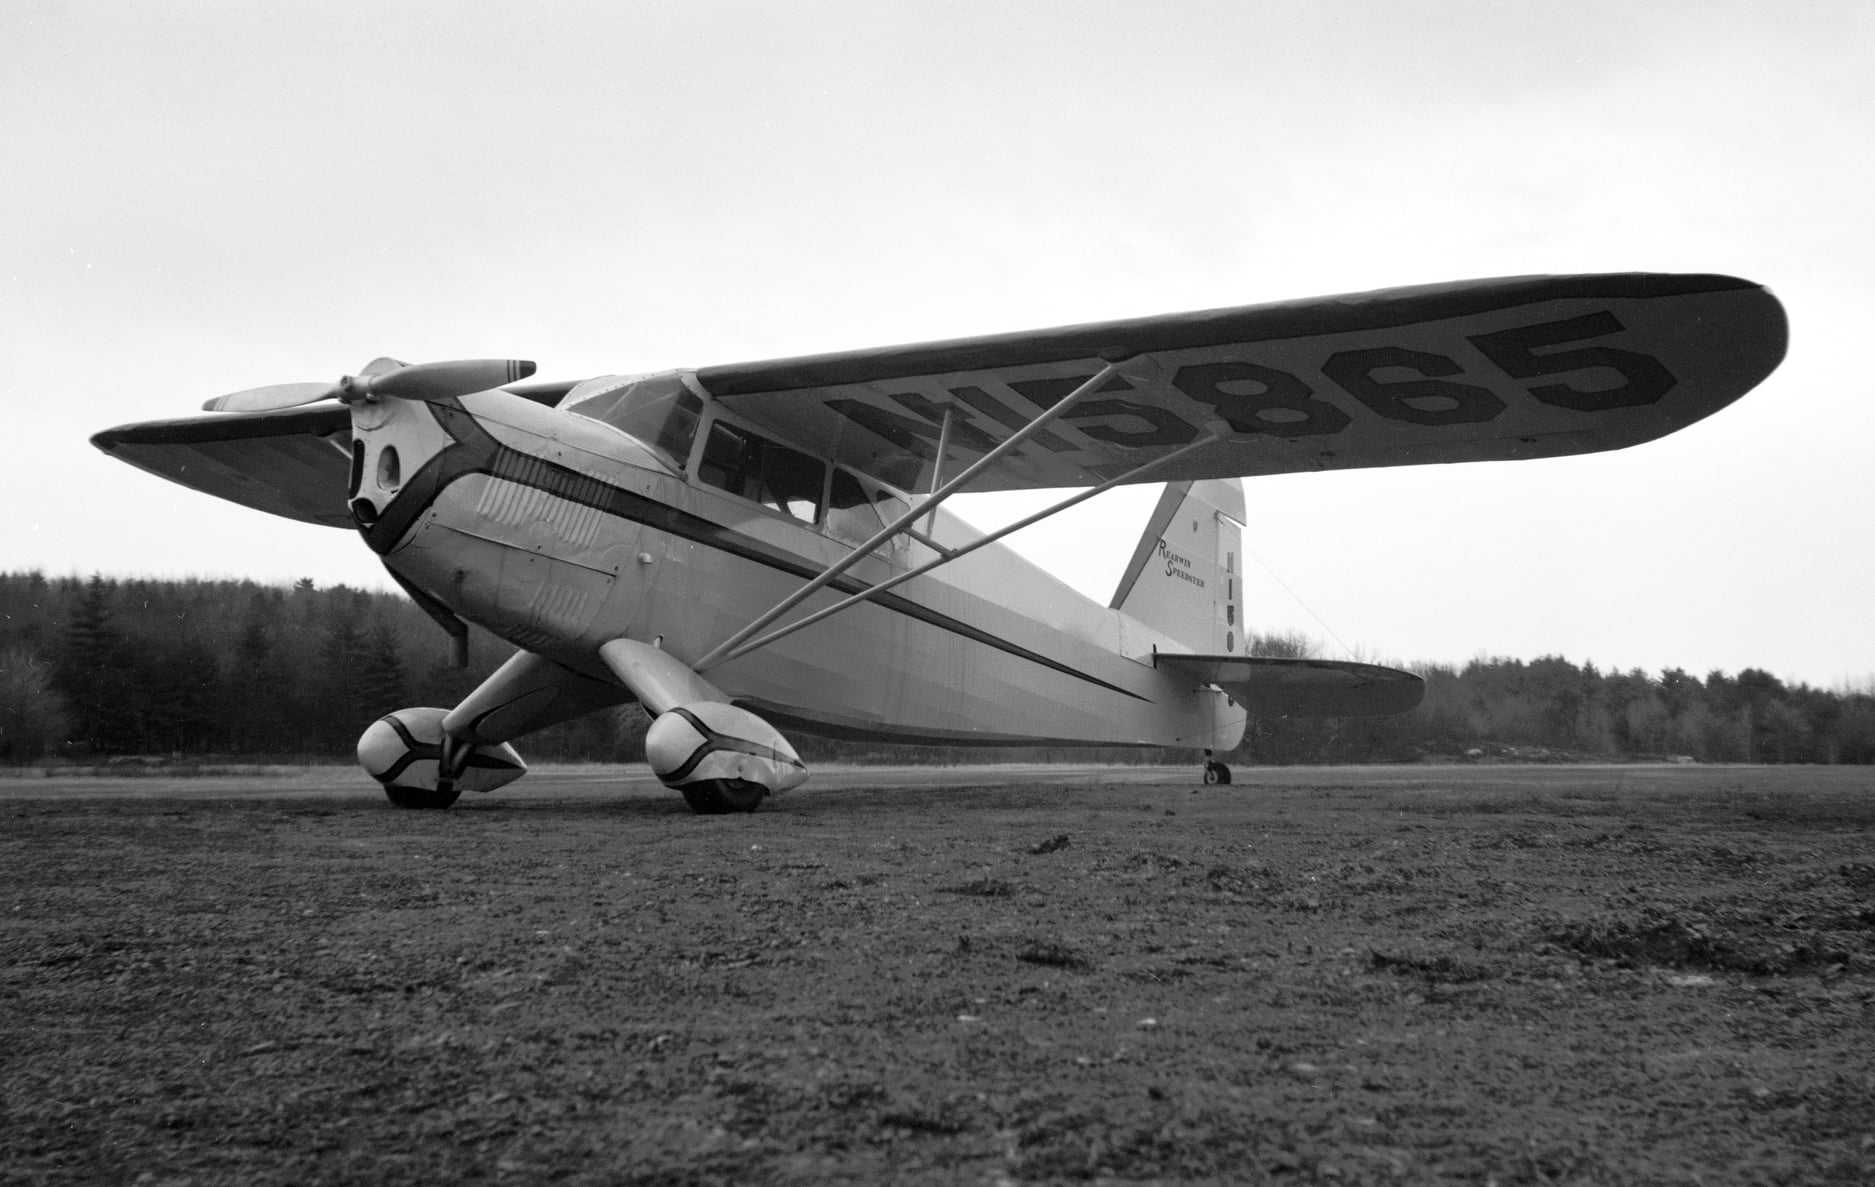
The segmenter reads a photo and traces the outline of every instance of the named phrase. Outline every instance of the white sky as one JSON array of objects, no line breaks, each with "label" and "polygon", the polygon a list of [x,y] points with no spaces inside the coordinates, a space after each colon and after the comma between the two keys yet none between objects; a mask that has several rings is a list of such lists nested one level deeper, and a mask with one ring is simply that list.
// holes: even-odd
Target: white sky
[{"label": "white sky", "polygon": [[[9,389],[0,569],[388,584],[355,535],[281,521],[175,487],[103,457],[85,439],[110,424],[193,414],[203,398],[252,385],[333,378],[374,358],[533,357],[543,379],[713,364],[1472,277],[1619,270],[1725,272],[1770,284],[1790,309],[1793,348],[1781,371],[1736,405],[1666,441],[1583,459],[1288,476],[1249,482],[1249,550],[1280,578],[1250,585],[1249,626],[1339,637],[1368,658],[1459,662],[1481,653],[1704,672],[1753,666],[1826,687],[1875,672],[1875,498],[1864,457],[1875,438],[1871,380],[1860,359],[1874,328],[1875,6],[1862,1],[1743,3],[828,3],[68,3],[10,0],[0,7],[0,360]],[[1015,538],[1019,546],[1104,602],[1157,491],[1145,487]],[[972,499],[963,512],[983,525],[1007,522],[1033,501]]]}]

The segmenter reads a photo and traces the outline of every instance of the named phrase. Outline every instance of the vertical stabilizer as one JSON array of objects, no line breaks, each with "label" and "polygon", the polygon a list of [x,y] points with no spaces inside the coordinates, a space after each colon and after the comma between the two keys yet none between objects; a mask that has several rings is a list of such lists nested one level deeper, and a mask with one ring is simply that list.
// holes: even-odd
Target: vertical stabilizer
[{"label": "vertical stabilizer", "polygon": [[1194,653],[1217,655],[1242,654],[1243,645],[1241,564],[1245,503],[1240,479],[1170,483],[1166,486],[1109,606],[1166,635]]}]

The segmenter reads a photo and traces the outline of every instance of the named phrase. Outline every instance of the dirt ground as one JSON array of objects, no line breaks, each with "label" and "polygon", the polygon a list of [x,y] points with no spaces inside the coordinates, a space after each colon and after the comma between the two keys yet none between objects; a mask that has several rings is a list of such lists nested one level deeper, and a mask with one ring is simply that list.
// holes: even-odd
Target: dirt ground
[{"label": "dirt ground", "polygon": [[261,773],[201,781],[0,779],[0,1182],[67,1183],[571,1182],[643,1184],[1133,1182],[1792,1183],[1875,1182],[1875,770],[1664,767],[1250,770],[1229,787],[1200,788],[1186,771],[833,772],[743,818],[693,817],[675,795],[610,771],[548,770],[441,814],[394,810],[355,772]]}]

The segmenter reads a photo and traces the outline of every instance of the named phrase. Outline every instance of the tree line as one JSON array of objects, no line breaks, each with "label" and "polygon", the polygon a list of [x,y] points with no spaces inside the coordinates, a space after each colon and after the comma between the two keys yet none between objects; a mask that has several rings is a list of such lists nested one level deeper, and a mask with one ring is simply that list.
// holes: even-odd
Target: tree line
[{"label": "tree line", "polygon": [[[1749,667],[1733,675],[1717,669],[1700,678],[1676,667],[1652,675],[1639,669],[1607,672],[1554,655],[1528,661],[1504,657],[1478,657],[1461,667],[1428,662],[1409,666],[1426,681],[1426,697],[1414,712],[1394,717],[1253,721],[1244,746],[1260,761],[1274,763],[1397,761],[1438,757],[1656,759],[1706,762],[1875,764],[1875,682],[1832,691],[1784,681],[1766,671]],[[1255,640],[1261,654],[1308,655],[1314,650],[1307,640],[1278,636]]]},{"label": "tree line", "polygon": [[[282,761],[349,756],[362,729],[385,712],[411,705],[453,706],[512,652],[510,646],[473,627],[468,668],[448,666],[443,634],[421,610],[401,595],[300,581],[289,588],[236,580],[58,578],[29,572],[0,574],[0,762],[103,761],[122,754]],[[1394,717],[1253,721],[1235,761],[1268,763],[1365,762],[1474,757],[1690,758],[1702,762],[1875,763],[1875,685],[1829,691],[1785,682],[1767,672],[1608,671],[1553,656],[1530,661],[1482,656],[1462,666],[1413,665],[1428,684],[1425,701],[1415,712]],[[532,734],[519,744],[530,760],[641,761],[646,718],[628,705]],[[1091,752],[911,747],[793,736],[809,761],[954,761],[988,758],[1089,757]],[[1307,656],[1316,648],[1304,637],[1252,636],[1252,654]],[[1189,762],[1187,754],[1115,750],[1092,751],[1096,757]]]},{"label": "tree line", "polygon": [[[80,579],[31,572],[0,575],[0,762],[29,762],[57,756],[96,760],[119,755],[237,756],[254,761],[348,756],[364,728],[387,711],[414,705],[454,705],[513,651],[479,630],[468,669],[448,667],[443,633],[420,609],[401,595],[336,586],[318,590],[309,578],[287,588],[232,580]],[[602,717],[544,730],[534,752],[547,759],[615,757],[615,723]]]}]

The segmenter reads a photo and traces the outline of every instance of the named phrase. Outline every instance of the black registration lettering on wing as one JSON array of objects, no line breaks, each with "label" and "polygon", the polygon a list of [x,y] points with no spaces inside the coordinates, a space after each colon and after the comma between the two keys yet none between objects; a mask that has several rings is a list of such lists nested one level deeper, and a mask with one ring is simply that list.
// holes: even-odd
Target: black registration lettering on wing
[{"label": "black registration lettering on wing", "polygon": [[[941,433],[945,415],[943,406],[916,392],[893,393],[889,398],[930,426],[931,440],[934,444]],[[953,416],[950,434],[951,446],[984,453],[997,444],[997,439],[960,417]]]},{"label": "black registration lettering on wing", "polygon": [[[1425,425],[1476,423],[1491,420],[1504,410],[1506,404],[1488,389],[1438,378],[1462,372],[1461,364],[1441,355],[1395,347],[1387,347],[1335,353],[1322,366],[1323,373],[1371,410],[1385,418]],[[1402,369],[1422,376],[1417,379],[1380,379],[1377,373],[1387,369]]]},{"label": "black registration lettering on wing", "polygon": [[1505,373],[1516,379],[1531,379],[1603,367],[1619,374],[1624,382],[1618,387],[1587,389],[1562,383],[1531,385],[1530,395],[1544,403],[1583,412],[1597,412],[1654,403],[1674,387],[1677,380],[1658,359],[1641,353],[1604,346],[1585,347],[1571,350],[1549,349],[1620,332],[1626,327],[1611,313],[1604,311],[1574,318],[1475,336],[1469,340]]},{"label": "black registration lettering on wing", "polygon": [[[1169,410],[1156,405],[1117,399],[1085,399],[1063,415],[1059,422],[1093,440],[1130,447],[1182,445],[1197,438],[1200,431]],[[1086,381],[1086,376],[1070,376],[1011,382],[1010,388],[1040,407],[1051,408]],[[1132,385],[1117,375],[1099,389],[1098,393],[1131,392]]]},{"label": "black registration lettering on wing", "polygon": [[[951,395],[983,415],[997,422],[1013,433],[1027,427],[1031,417],[1015,410],[980,387],[966,386],[950,389]],[[1032,443],[1052,453],[1069,453],[1075,447],[1051,430],[1044,429],[1030,439]]]},{"label": "black registration lettering on wing", "polygon": [[[1592,413],[1656,403],[1676,386],[1677,378],[1652,355],[1605,345],[1578,345],[1626,330],[1612,312],[1605,311],[1472,336],[1467,340],[1508,378],[1523,381],[1571,375],[1571,379],[1525,385],[1533,399],[1555,407]],[[1507,407],[1502,397],[1488,387],[1456,381],[1466,366],[1445,355],[1395,345],[1334,352],[1321,363],[1321,374],[1367,410],[1384,419],[1433,427],[1482,423],[1496,419]],[[1179,366],[1170,382],[1184,397],[1210,408],[1238,434],[1296,438],[1336,434],[1353,423],[1347,410],[1318,396],[1308,382],[1292,373],[1240,358]],[[1129,447],[1169,447],[1195,440],[1202,429],[1174,410],[1144,400],[1089,399],[1063,416],[1061,425],[1095,441]],[[943,418],[942,406],[917,393],[892,394],[902,413],[851,399],[828,400],[827,407],[918,457],[934,461]],[[986,453],[1000,439],[994,428],[1016,431],[1027,425],[1032,414],[979,387],[961,386],[948,393],[983,419],[976,425],[954,417],[950,442],[959,449]],[[1051,407],[1085,380],[1082,376],[1010,381],[1009,388],[1038,407]],[[1051,453],[1080,452],[1059,434],[1044,429],[1030,443]],[[1100,389],[1102,394],[1130,391],[1131,385],[1116,376]],[[1610,372],[1621,381],[1612,387],[1605,381]]]},{"label": "black registration lettering on wing", "polygon": [[1312,388],[1292,374],[1245,361],[1230,361],[1182,366],[1173,377],[1173,385],[1193,401],[1209,406],[1239,434],[1266,434],[1279,437],[1296,437],[1336,433],[1350,423],[1349,415],[1334,405],[1314,398]]},{"label": "black registration lettering on wing", "polygon": [[[1166,408],[1120,399],[1085,399],[1061,417],[1060,423],[1093,440],[1130,447],[1180,445],[1197,438],[1200,431]],[[1090,377],[1075,375],[1009,382],[1010,388],[1039,407],[1052,408]],[[1135,389],[1123,378],[1115,375],[1096,391],[1100,393],[1130,392]]]},{"label": "black registration lettering on wing", "polygon": [[855,399],[828,400],[827,407],[856,424],[870,431],[902,451],[928,462],[935,461],[937,454],[938,431],[926,422],[880,408]]},{"label": "black registration lettering on wing", "polygon": [[1079,405],[1061,419],[1088,437],[1096,440],[1129,447],[1182,445],[1197,438],[1200,431],[1165,408],[1123,400],[1089,400]]}]

